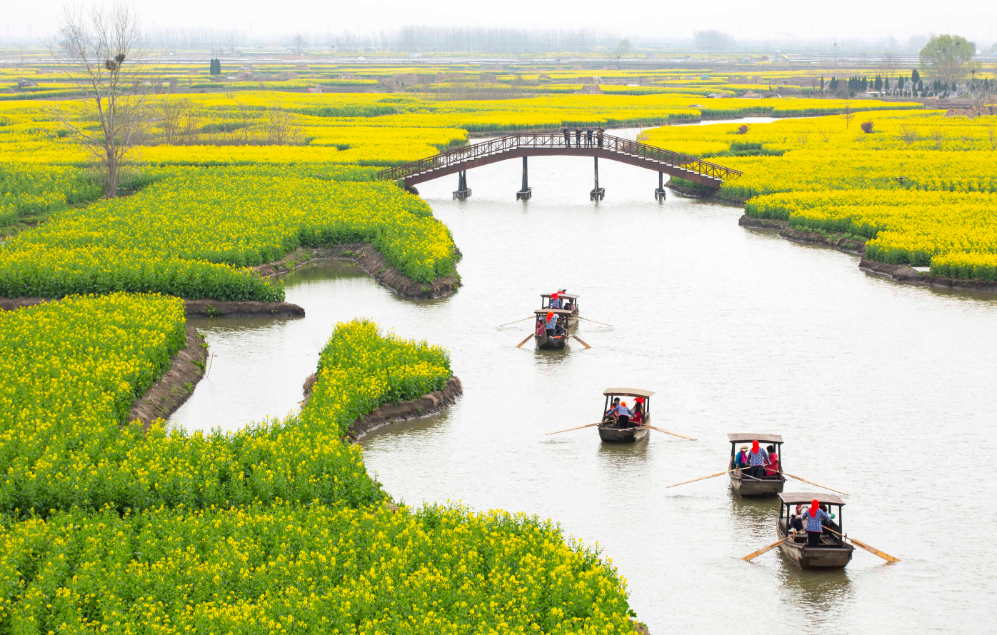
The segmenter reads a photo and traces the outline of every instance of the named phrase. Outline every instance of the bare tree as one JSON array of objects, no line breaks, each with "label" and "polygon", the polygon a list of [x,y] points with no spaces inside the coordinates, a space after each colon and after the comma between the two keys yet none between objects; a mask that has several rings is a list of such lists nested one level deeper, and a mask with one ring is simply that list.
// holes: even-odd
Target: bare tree
[{"label": "bare tree", "polygon": [[295,145],[301,142],[301,131],[297,128],[293,115],[282,107],[276,99],[267,108],[265,121],[268,143],[272,145]]},{"label": "bare tree", "polygon": [[908,147],[915,143],[921,137],[918,131],[915,127],[904,124],[900,126],[900,132],[899,137]]},{"label": "bare tree", "polygon": [[[131,57],[139,45],[140,37],[135,14],[125,5],[117,4],[109,11],[96,6],[87,11],[65,4],[58,48],[50,47],[53,56],[63,59],[58,52],[69,56],[62,69],[83,95],[82,109],[61,109],[56,113],[81,146],[94,156],[100,166],[106,198],[116,197],[122,161],[129,150],[140,141],[144,130],[146,91],[129,70],[133,67]],[[99,124],[96,129],[88,124],[95,120]],[[128,92],[134,84],[136,90]]]},{"label": "bare tree", "polygon": [[198,132],[201,119],[201,113],[197,103],[187,97],[168,97],[159,101],[157,109],[159,127],[162,133],[162,141],[171,145],[190,144],[197,143],[199,136]]}]

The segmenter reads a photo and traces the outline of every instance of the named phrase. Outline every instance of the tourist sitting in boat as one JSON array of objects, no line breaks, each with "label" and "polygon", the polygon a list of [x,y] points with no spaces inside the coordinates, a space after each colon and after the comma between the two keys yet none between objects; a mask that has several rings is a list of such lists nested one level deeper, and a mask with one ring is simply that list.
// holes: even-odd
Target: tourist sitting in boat
[{"label": "tourist sitting in boat", "polygon": [[779,458],[774,445],[768,445],[766,448],[769,458],[768,464],[766,466],[766,476],[771,477],[778,477],[780,473]]},{"label": "tourist sitting in boat", "polygon": [[620,405],[620,397],[615,397],[609,409],[604,415],[603,420],[608,421],[613,418],[615,409]]},{"label": "tourist sitting in boat", "polygon": [[754,439],[751,450],[748,454],[748,460],[750,467],[749,474],[756,478],[763,478],[765,474],[765,467],[769,460],[768,452],[761,448],[758,441]]},{"label": "tourist sitting in boat", "polygon": [[635,425],[642,425],[644,422],[644,399],[638,396],[635,403],[632,420]]},{"label": "tourist sitting in boat", "polygon": [[739,450],[735,457],[735,468],[740,469],[746,468],[748,464],[747,446],[742,446]]},{"label": "tourist sitting in boat", "polygon": [[802,532],[804,529],[804,525],[802,519],[801,520],[799,509],[798,511],[790,516],[789,527],[790,531],[798,532]]},{"label": "tourist sitting in boat", "polygon": [[551,296],[548,309],[562,309],[562,302],[559,297],[559,294],[555,292]]},{"label": "tourist sitting in boat", "polygon": [[831,521],[831,517],[821,507],[817,499],[812,500],[811,507],[804,511],[802,518],[806,523],[807,539],[807,547],[819,547],[823,531],[823,520]]}]

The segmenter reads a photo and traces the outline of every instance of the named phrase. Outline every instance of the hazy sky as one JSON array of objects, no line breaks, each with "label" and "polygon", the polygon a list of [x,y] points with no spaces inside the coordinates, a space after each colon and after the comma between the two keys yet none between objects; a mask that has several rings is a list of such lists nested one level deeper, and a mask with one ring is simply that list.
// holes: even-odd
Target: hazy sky
[{"label": "hazy sky", "polygon": [[[663,3],[638,0],[578,0],[566,1],[506,0],[499,2],[444,0],[355,0],[343,2],[310,0],[265,1],[261,0],[133,0],[144,27],[212,27],[225,30],[234,28],[256,35],[296,32],[389,31],[408,24],[433,25],[517,26],[547,28],[594,27],[634,35],[686,37],[696,30],[719,29],[745,39],[772,39],[785,32],[799,39],[877,38],[891,35],[904,42],[911,35],[933,33],[957,33],[981,43],[993,41],[993,27],[997,19],[997,4],[992,0],[965,0],[961,2],[864,0],[842,0],[838,2],[811,2],[720,0]],[[0,29],[12,35],[52,33],[58,25],[62,0],[2,1]]]}]

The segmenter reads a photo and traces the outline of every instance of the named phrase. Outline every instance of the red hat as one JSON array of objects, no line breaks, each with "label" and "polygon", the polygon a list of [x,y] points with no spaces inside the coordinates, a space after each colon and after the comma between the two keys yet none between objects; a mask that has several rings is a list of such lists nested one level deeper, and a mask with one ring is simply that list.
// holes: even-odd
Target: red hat
[{"label": "red hat", "polygon": [[552,318],[554,314],[552,314],[554,313],[549,311],[546,315],[547,322],[548,320],[549,322]]},{"label": "red hat", "polygon": [[759,442],[755,439],[752,444],[752,452],[757,453],[759,450]]},{"label": "red hat", "polygon": [[627,405],[625,401],[622,401],[621,404],[623,407],[627,407],[625,406]]},{"label": "red hat", "polygon": [[560,295],[556,292],[555,292],[551,295],[552,299],[557,299],[559,296]]},{"label": "red hat", "polygon": [[644,403],[644,398],[640,397],[637,397],[635,400],[636,403]]},{"label": "red hat", "polygon": [[811,505],[809,509],[809,513],[811,518],[816,518],[819,507],[819,503],[817,499],[813,499]]}]

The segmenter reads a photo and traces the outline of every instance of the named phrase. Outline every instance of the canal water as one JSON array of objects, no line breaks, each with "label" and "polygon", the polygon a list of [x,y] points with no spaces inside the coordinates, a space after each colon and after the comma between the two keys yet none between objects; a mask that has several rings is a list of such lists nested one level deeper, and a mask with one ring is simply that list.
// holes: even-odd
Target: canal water
[{"label": "canal water", "polygon": [[[591,203],[592,160],[575,158],[530,159],[531,201],[517,202],[522,162],[506,162],[469,171],[470,200],[452,201],[457,175],[418,186],[438,217],[449,226],[465,257],[458,266],[464,285],[454,297],[433,301],[402,300],[346,263],[317,264],[287,276],[287,299],[306,308],[305,319],[200,320],[193,323],[210,334],[211,371],[171,421],[190,429],[226,428],[293,411],[335,322],[366,315],[400,335],[446,345],[466,394],[443,415],[391,426],[364,439],[365,463],[395,498],[408,504],[454,501],[478,509],[499,508],[547,517],[612,560],[628,581],[633,609],[654,633],[798,632],[880,633],[985,631],[992,628],[997,591],[997,549],[987,536],[997,522],[995,478],[997,399],[997,299],[895,284],[860,272],[855,256],[786,241],[773,234],[738,227],[739,208],[670,196],[660,205],[653,197],[657,174],[604,160],[600,166],[605,201]],[[772,500],[741,500],[722,477],[673,488],[666,485],[724,470],[729,452],[726,432],[782,433],[785,471],[847,492],[843,526],[850,535],[902,559],[893,566],[858,548],[846,570],[801,572],[776,549],[747,564],[739,558],[774,541],[778,504]],[[628,386],[655,391],[651,406],[655,425],[696,438],[694,442],[654,432],[648,442],[630,446],[604,446],[593,428],[549,436],[543,433],[599,420],[605,387]],[[530,316],[542,292],[562,288],[580,295],[582,315],[614,326],[582,322],[578,334],[593,347],[588,351],[574,341],[562,352],[514,347],[530,333],[530,320],[499,329],[501,323]],[[809,491],[813,487],[790,480],[786,491]]]}]

